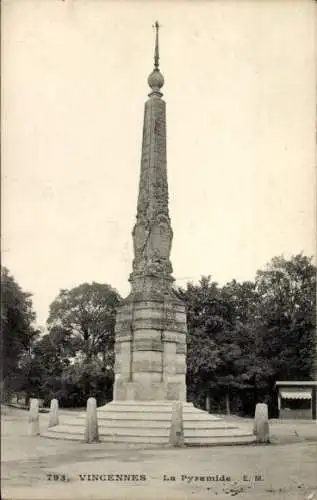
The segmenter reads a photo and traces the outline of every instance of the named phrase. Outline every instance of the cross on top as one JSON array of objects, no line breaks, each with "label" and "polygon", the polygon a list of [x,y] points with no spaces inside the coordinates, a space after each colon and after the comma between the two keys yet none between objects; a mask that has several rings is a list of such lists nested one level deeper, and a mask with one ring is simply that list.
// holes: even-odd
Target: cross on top
[{"label": "cross on top", "polygon": [[160,29],[161,25],[160,26],[157,20],[154,25],[151,26],[156,29],[156,36],[155,45],[154,62],[154,66],[157,71],[159,67],[159,27]]},{"label": "cross on top", "polygon": [[156,28],[157,33],[159,29],[159,28],[163,26],[162,25],[161,26],[157,20],[154,25],[151,26],[154,28]]}]

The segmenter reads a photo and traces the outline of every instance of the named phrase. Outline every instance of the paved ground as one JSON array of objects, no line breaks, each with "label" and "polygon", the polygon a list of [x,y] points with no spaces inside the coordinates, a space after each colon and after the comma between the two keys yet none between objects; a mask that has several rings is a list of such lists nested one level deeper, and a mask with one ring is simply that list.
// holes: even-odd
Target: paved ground
[{"label": "paved ground", "polygon": [[[2,496],[5,500],[50,499],[71,500],[84,499],[116,500],[153,499],[166,500],[182,499],[203,500],[225,500],[234,496],[241,500],[317,500],[317,424],[312,422],[287,422],[271,421],[272,444],[264,446],[243,446],[175,449],[142,449],[95,444],[68,442],[28,436],[27,411],[5,408],[2,418]],[[43,429],[47,424],[48,414],[40,414],[40,422]]]}]

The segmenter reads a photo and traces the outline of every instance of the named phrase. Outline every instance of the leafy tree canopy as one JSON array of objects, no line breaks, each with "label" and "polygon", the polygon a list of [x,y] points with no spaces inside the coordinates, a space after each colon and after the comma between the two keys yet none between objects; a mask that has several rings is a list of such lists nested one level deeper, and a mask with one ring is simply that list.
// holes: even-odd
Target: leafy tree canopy
[{"label": "leafy tree canopy", "polygon": [[1,271],[1,335],[2,367],[2,373],[1,371],[2,380],[6,389],[14,385],[14,380],[21,358],[30,348],[32,342],[39,333],[34,327],[35,315],[32,306],[31,294],[24,292],[20,286],[9,272],[7,268],[3,267]]},{"label": "leafy tree canopy", "polygon": [[311,258],[298,254],[288,260],[283,257],[276,257],[269,263],[264,271],[258,271],[256,278],[256,285],[260,298],[258,313],[259,317],[258,326],[259,341],[258,346],[262,357],[269,360],[277,379],[292,380],[310,379],[316,360],[316,328],[315,324],[316,302],[316,268],[313,264]]},{"label": "leafy tree canopy", "polygon": [[73,356],[78,355],[88,361],[101,352],[106,357],[108,352],[113,350],[116,309],[120,301],[120,297],[117,291],[107,284],[101,284],[94,282],[92,284],[84,283],[70,290],[61,290],[58,296],[51,305],[48,320],[48,325],[51,336],[55,339],[55,342],[61,342],[68,353]]},{"label": "leafy tree canopy", "polygon": [[179,289],[178,294],[185,302],[187,313],[188,331],[187,378],[189,394],[207,393],[211,390],[224,392],[237,389],[266,387],[271,391],[277,379],[309,379],[316,368],[316,329],[315,325],[316,303],[316,269],[311,259],[300,254],[288,259],[276,256],[262,271],[258,271],[254,282],[248,281],[240,283],[234,280],[221,287],[209,277],[202,277],[197,285],[188,282],[186,289]]}]

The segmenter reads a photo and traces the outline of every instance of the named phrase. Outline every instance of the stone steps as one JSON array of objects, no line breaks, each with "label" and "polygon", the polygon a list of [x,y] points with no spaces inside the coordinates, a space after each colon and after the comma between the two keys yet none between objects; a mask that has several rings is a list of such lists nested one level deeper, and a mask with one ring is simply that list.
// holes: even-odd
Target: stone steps
[{"label": "stone steps", "polygon": [[[98,422],[99,428],[107,428],[109,427],[118,429],[127,427],[140,429],[149,428],[153,429],[160,428],[170,428],[170,420],[153,420],[141,421],[137,419],[114,419],[98,418]],[[228,424],[224,422],[219,422],[197,421],[193,420],[189,421],[184,420],[183,424],[184,428],[189,430],[192,429],[236,429],[237,427],[232,424]],[[82,420],[79,419],[75,421],[67,421],[68,425],[78,426],[80,427],[86,424]]]},{"label": "stone steps", "polygon": [[[118,427],[120,426],[104,426],[99,424],[98,427],[100,436],[110,433],[118,435],[123,435],[126,433],[141,436],[169,435],[170,426],[158,427],[160,426],[149,426],[145,429],[140,427],[126,426]],[[234,435],[247,434],[249,431],[240,429],[223,427],[213,428],[209,427],[201,428],[188,427],[184,426],[184,434],[185,438],[188,436],[206,436],[223,434],[227,433],[227,435]],[[83,435],[84,431],[84,425],[69,425],[65,425],[65,432],[77,433]],[[49,431],[54,433],[50,427]],[[59,430],[60,426],[58,426]]]},{"label": "stone steps", "polygon": [[[98,420],[102,420],[123,421],[137,420],[142,421],[148,421],[154,419],[158,421],[170,421],[171,416],[171,412],[165,414],[155,413],[155,419],[153,416],[153,412],[144,413],[130,412],[125,413],[127,414],[112,412],[107,413],[109,414],[98,413]],[[190,415],[190,416],[185,413],[183,416],[183,421],[204,422],[207,418],[203,415]],[[210,421],[217,423],[223,422],[223,419],[215,419],[211,418]]]},{"label": "stone steps", "polygon": [[[98,425],[99,429],[105,432],[110,428],[117,432],[118,432],[127,428],[139,433],[147,432],[151,430],[154,434],[157,429],[166,429],[168,432],[170,428],[170,421],[166,421],[162,422],[158,421],[153,421],[141,422],[137,420],[119,421],[114,420],[98,419]],[[234,431],[239,431],[240,428],[234,425],[229,425],[224,422],[220,423],[208,422],[193,422],[183,421],[184,433],[196,432],[194,433],[205,432]],[[81,429],[85,426],[85,422],[82,418],[77,420],[67,421],[60,420],[61,424],[57,428],[64,426],[68,428]]]},{"label": "stone steps", "polygon": [[43,432],[43,435],[50,434],[52,435],[52,437],[56,434],[61,434],[65,435],[70,434],[78,436],[78,437],[83,438],[84,434],[84,429],[86,429],[82,426],[78,426],[78,427],[62,424],[61,424],[54,427],[50,427],[47,431]]},{"label": "stone steps", "polygon": [[237,435],[231,436],[218,436],[205,438],[196,437],[198,438],[192,437],[187,439],[186,446],[205,446],[228,445],[246,445],[254,443],[255,440],[253,435],[244,434],[246,435],[235,436]]},{"label": "stone steps", "polygon": [[[137,445],[149,445],[168,446],[172,411],[172,402],[142,402],[138,403],[134,402],[112,402],[97,409],[99,436],[101,442]],[[184,442],[186,446],[195,446],[223,444],[247,444],[254,441],[251,427],[246,424],[240,425],[234,422],[228,422],[220,417],[216,417],[196,408],[191,403],[183,403],[183,412]],[[69,415],[61,414],[59,425],[48,429],[42,435],[46,437],[79,441],[84,441],[85,422],[86,416],[85,412]]]},{"label": "stone steps", "polygon": [[[252,444],[254,440],[253,436],[245,434],[246,435],[224,435],[188,437],[185,436],[185,446],[204,446],[227,445],[243,445]],[[100,436],[100,442],[115,444],[136,445],[140,446],[145,445],[152,446],[150,445],[169,446],[168,436],[132,436],[127,434],[125,435],[105,434]],[[84,437],[82,433],[70,433],[68,428],[67,432],[47,432],[41,433],[42,437],[79,442],[84,442]]]},{"label": "stone steps", "polygon": [[[130,427],[114,428],[99,426],[99,434],[102,438],[108,435],[122,437],[126,436],[139,438],[143,437],[148,438],[160,437],[168,439],[170,430],[168,427],[162,428],[134,428]],[[238,429],[228,429],[184,429],[184,438],[189,439],[193,438],[202,439],[210,437],[223,436],[243,436],[248,435],[246,431]],[[78,427],[76,428],[65,425],[63,426],[56,426],[56,428],[50,428],[50,432],[55,433],[68,433],[70,430],[72,434],[76,434],[82,436],[84,435],[84,427]]]},{"label": "stone steps", "polygon": [[61,433],[53,433],[49,431],[44,431],[46,432],[41,433],[41,436],[45,438],[54,439],[64,440],[68,441],[83,442],[84,438],[82,433],[78,434],[71,433],[69,432],[65,433],[59,432]]},{"label": "stone steps", "polygon": [[[107,413],[113,411],[123,411],[152,412],[154,408],[156,412],[160,412],[164,413],[170,411],[173,405],[173,401],[167,402],[144,401],[140,402],[130,401],[112,401],[106,405],[98,407],[98,412],[106,411]],[[205,411],[195,407],[192,403],[183,403],[183,413],[193,413],[197,414],[200,413],[204,415],[207,413]],[[221,419],[221,417],[212,416],[214,418]]]},{"label": "stone steps", "polygon": [[[149,414],[153,413],[153,409],[155,409],[155,412],[162,415],[169,414],[171,411],[172,405],[168,407],[161,407],[155,408],[154,406],[148,407],[136,407],[138,406],[124,407],[123,406],[117,407],[113,406],[108,408],[102,407],[98,409],[98,413],[102,414],[103,412],[108,414],[113,412],[116,413],[124,412],[129,413],[135,413],[133,412],[144,414]],[[207,413],[201,410],[197,411],[191,408],[183,408],[183,414],[194,415],[204,415]],[[221,418],[213,416],[213,418],[221,420]]]}]

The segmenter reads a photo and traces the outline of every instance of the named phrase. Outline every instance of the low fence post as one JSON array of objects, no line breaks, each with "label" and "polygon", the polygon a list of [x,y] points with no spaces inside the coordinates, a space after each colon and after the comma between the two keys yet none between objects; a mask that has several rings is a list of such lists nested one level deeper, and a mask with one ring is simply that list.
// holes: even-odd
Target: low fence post
[{"label": "low fence post", "polygon": [[50,428],[59,424],[58,405],[58,400],[56,399],[52,399],[50,404],[49,421],[48,427]]},{"label": "low fence post", "polygon": [[171,427],[170,429],[169,444],[174,447],[180,447],[184,446],[184,441],[183,418],[183,409],[182,402],[173,402],[172,407]]},{"label": "low fence post", "polygon": [[97,408],[96,399],[92,397],[87,400],[86,418],[85,433],[85,442],[88,443],[99,442],[98,422],[97,419]]},{"label": "low fence post", "polygon": [[28,423],[29,421],[29,435],[34,436],[36,436],[40,434],[39,418],[39,403],[38,399],[34,398],[33,397],[30,401],[29,416]]},{"label": "low fence post", "polygon": [[268,408],[267,404],[263,403],[257,403],[255,410],[254,424],[253,428],[253,432],[256,437],[256,442],[261,443],[269,443],[269,433],[268,412]]}]

